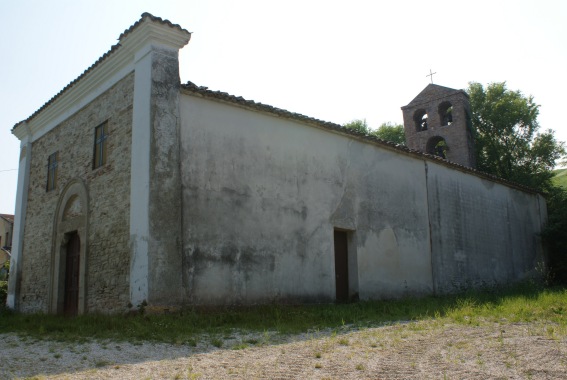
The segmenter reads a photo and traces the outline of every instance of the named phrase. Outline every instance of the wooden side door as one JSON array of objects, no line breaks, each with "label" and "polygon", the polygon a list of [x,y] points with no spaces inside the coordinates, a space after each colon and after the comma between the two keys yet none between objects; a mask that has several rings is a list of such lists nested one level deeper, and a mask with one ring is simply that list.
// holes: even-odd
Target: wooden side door
[{"label": "wooden side door", "polygon": [[341,231],[334,231],[335,266],[336,292],[336,300],[339,302],[346,302],[349,298],[349,289],[348,266],[348,249],[347,232]]}]

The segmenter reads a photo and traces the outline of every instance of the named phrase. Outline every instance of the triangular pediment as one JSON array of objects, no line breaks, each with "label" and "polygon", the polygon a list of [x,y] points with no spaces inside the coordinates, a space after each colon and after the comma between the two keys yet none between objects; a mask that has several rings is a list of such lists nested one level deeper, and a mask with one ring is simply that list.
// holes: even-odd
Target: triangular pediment
[{"label": "triangular pediment", "polygon": [[463,90],[454,89],[434,84],[429,84],[409,103],[401,109],[412,107],[420,104],[427,103],[431,102],[431,101],[447,97],[459,92],[466,94]]}]

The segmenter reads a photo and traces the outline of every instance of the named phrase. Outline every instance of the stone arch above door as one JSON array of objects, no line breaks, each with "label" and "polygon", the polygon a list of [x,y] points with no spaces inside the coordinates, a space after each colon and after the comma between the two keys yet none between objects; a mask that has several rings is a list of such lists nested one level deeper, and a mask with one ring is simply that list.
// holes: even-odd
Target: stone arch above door
[{"label": "stone arch above door", "polygon": [[88,248],[88,189],[81,179],[72,179],[65,187],[59,199],[55,213],[54,222],[51,268],[50,273],[50,313],[59,314],[63,312],[65,292],[65,279],[67,246],[70,236],[76,233],[80,239],[79,271],[79,285],[77,314],[82,314],[86,312],[86,268]]}]

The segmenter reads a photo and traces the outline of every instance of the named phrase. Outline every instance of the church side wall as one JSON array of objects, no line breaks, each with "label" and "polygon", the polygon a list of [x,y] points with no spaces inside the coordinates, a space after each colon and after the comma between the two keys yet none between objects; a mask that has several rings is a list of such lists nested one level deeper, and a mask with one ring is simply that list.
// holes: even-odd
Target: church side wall
[{"label": "church side wall", "polygon": [[[49,312],[49,289],[54,246],[53,240],[55,217],[58,201],[66,184],[75,179],[80,179],[86,186],[89,198],[86,276],[86,312],[108,312],[124,310],[129,300],[129,213],[131,132],[132,120],[133,72],[85,107],[32,144],[30,179],[28,193],[27,213],[24,237],[21,288],[19,299],[20,310],[26,312]],[[108,120],[107,159],[106,165],[93,170],[94,128]],[[58,151],[57,185],[54,190],[46,192],[48,156]]]},{"label": "church side wall", "polygon": [[437,294],[458,291],[465,288],[507,283],[517,281],[533,275],[537,264],[543,261],[542,245],[539,237],[545,217],[545,202],[535,194],[531,194],[437,164],[428,161],[427,166],[427,186],[430,213],[434,282]]},{"label": "church side wall", "polygon": [[422,161],[384,149],[351,137],[304,125],[292,121],[189,95],[182,95],[181,100],[181,168],[183,188],[183,278],[187,301],[196,304],[230,304],[278,301],[307,302],[333,301],[335,297],[334,229],[347,230],[349,239],[349,294],[363,299],[428,294],[433,292],[425,174]]}]

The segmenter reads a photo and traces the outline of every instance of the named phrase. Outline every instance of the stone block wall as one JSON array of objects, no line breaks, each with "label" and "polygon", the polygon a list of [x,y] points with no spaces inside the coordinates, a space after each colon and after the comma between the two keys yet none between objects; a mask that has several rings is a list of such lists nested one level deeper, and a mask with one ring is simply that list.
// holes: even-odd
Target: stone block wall
[{"label": "stone block wall", "polygon": [[[22,272],[20,298],[21,312],[48,312],[51,284],[50,279],[55,247],[53,242],[56,208],[66,184],[75,179],[80,179],[86,186],[89,200],[86,275],[86,312],[114,312],[126,309],[129,299],[129,269],[130,261],[129,240],[131,140],[134,74],[131,73],[89,104],[46,134],[33,142],[32,146],[27,211],[22,258]],[[108,122],[107,157],[106,165],[93,170],[94,129],[104,121]],[[57,184],[54,190],[46,191],[48,156],[58,151]]]}]

